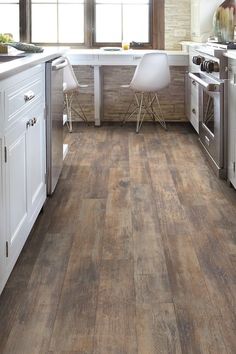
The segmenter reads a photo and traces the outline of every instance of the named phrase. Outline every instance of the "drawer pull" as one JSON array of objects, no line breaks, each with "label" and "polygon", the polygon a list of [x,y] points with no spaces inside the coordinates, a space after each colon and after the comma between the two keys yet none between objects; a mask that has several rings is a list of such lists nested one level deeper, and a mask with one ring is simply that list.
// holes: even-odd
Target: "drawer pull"
[{"label": "drawer pull", "polygon": [[142,56],[134,56],[134,60],[138,60],[142,59]]},{"label": "drawer pull", "polygon": [[196,81],[194,79],[192,82],[192,85],[196,86]]},{"label": "drawer pull", "polygon": [[33,119],[31,119],[27,121],[26,126],[28,129],[29,127],[34,125]]},{"label": "drawer pull", "polygon": [[192,113],[196,115],[196,111],[193,107],[192,112]]},{"label": "drawer pull", "polygon": [[24,98],[25,102],[27,102],[31,100],[35,97],[35,93],[32,91],[28,91],[28,92],[24,94]]},{"label": "drawer pull", "polygon": [[29,120],[28,122],[27,120],[26,127],[26,128],[30,128],[28,127],[33,126],[37,123],[37,118],[33,117],[35,118]]}]

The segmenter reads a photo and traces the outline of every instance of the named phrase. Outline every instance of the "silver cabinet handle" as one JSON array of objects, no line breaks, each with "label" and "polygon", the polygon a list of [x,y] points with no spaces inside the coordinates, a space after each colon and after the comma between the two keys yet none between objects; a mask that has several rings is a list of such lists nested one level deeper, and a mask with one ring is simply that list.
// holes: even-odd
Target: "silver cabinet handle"
[{"label": "silver cabinet handle", "polygon": [[31,100],[35,97],[35,93],[34,92],[30,90],[31,91],[29,91],[24,94],[24,98],[25,102],[27,102]]},{"label": "silver cabinet handle", "polygon": [[59,70],[64,68],[68,65],[68,61],[67,58],[63,57],[61,57],[57,59],[52,62],[52,68],[53,72],[55,70]]},{"label": "silver cabinet handle", "polygon": [[202,79],[202,77],[200,73],[189,73],[189,77],[195,81],[201,86],[207,90],[207,91],[214,92],[219,92],[220,90],[220,84],[211,82],[209,82],[206,80],[204,80],[204,75]]},{"label": "silver cabinet handle", "polygon": [[30,126],[34,126],[37,122],[37,118],[35,116],[34,118],[27,121],[26,126],[27,130]]},{"label": "silver cabinet handle", "polygon": [[196,86],[196,81],[194,79],[192,82],[192,85]]},{"label": "silver cabinet handle", "polygon": [[193,107],[192,112],[192,113],[196,115],[196,111]]},{"label": "silver cabinet handle", "polygon": [[33,119],[31,119],[27,121],[26,126],[28,129],[29,127],[34,125]]}]

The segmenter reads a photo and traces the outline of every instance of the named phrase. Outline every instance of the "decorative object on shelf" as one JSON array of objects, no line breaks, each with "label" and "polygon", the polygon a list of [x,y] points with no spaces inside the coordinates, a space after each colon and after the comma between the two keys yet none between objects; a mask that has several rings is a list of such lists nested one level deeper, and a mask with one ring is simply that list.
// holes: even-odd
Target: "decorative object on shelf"
[{"label": "decorative object on shelf", "polygon": [[116,51],[120,51],[123,49],[120,47],[102,47],[99,49],[106,51],[112,51],[110,52]]},{"label": "decorative object on shelf", "polygon": [[122,40],[122,49],[125,50],[129,50],[130,48],[130,42],[126,40]]},{"label": "decorative object on shelf", "polygon": [[37,46],[33,44],[24,43],[20,42],[12,42],[7,44],[9,45],[15,48],[15,49],[29,53],[40,53],[44,51],[45,50],[41,47]]},{"label": "decorative object on shelf", "polygon": [[234,30],[236,22],[236,0],[225,0],[218,8],[215,13],[213,19],[213,27],[215,35],[218,37],[219,42],[230,42],[235,40],[234,35]]},{"label": "decorative object on shelf", "polygon": [[9,53],[8,52],[8,45],[12,40],[12,35],[7,33],[0,33],[0,53],[5,54]]}]

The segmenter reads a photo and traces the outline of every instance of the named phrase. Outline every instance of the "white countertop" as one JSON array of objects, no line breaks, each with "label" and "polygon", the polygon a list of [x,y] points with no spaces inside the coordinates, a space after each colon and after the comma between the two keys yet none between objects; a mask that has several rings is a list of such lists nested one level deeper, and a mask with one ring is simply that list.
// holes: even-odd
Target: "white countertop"
[{"label": "white countertop", "polygon": [[228,50],[225,54],[224,52],[224,56],[225,56],[232,59],[236,59],[236,50]]},{"label": "white countertop", "polygon": [[[63,54],[68,56],[73,65],[120,65],[137,65],[144,54],[152,52],[165,52],[168,56],[170,66],[188,66],[188,53],[183,51],[146,50],[133,50],[109,51],[105,51],[101,49],[71,49],[60,47],[49,47],[44,49],[44,53],[24,53],[20,52],[19,55],[25,55],[23,57],[6,62],[0,63],[0,80],[4,79],[10,76],[20,72],[33,66],[53,59]],[[10,53],[11,56],[15,54]]]},{"label": "white countertop", "polygon": [[[45,49],[43,53],[25,53],[20,51],[19,56],[23,55],[25,56],[14,60],[2,63],[0,63],[0,80],[4,79],[10,76],[20,72],[33,66],[53,59],[61,55],[66,51],[62,50],[58,50],[55,48],[51,48],[49,49]],[[9,53],[10,57],[14,54]],[[19,54],[15,54],[16,58]]]},{"label": "white countertop", "polygon": [[188,53],[184,51],[176,51],[154,50],[137,50],[129,49],[131,50],[111,51],[106,51],[102,49],[71,49],[66,52],[66,54],[69,58],[73,66],[74,65],[119,65],[137,65],[137,63],[142,57],[145,53],[162,52],[167,53],[169,61],[169,65],[174,66],[188,66]]}]

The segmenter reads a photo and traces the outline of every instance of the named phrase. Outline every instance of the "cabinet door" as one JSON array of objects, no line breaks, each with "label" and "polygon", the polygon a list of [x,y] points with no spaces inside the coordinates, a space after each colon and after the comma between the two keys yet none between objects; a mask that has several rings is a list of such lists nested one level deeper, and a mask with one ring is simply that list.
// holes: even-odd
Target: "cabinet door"
[{"label": "cabinet door", "polygon": [[6,193],[7,219],[7,226],[6,230],[7,234],[8,252],[8,266],[10,270],[15,262],[23,246],[28,234],[28,229],[27,214],[28,210],[27,205],[27,136],[26,123],[24,119],[21,119],[15,126],[5,137],[6,159],[5,163],[6,179],[5,177]]},{"label": "cabinet door", "polygon": [[3,150],[4,152],[3,142],[1,138],[0,139],[0,295],[4,285],[5,275],[5,255],[6,249],[5,228],[5,221],[4,204],[4,200],[5,200],[3,192],[4,191],[3,184],[4,183],[3,178],[3,165],[4,155]]},{"label": "cabinet door", "polygon": [[28,116],[29,120],[33,124],[28,126],[27,133],[27,161],[28,199],[28,207],[29,215],[28,215],[30,227],[32,226],[46,198],[46,186],[45,182],[46,164],[46,154],[45,133],[45,129],[44,108],[42,104],[33,109]]},{"label": "cabinet door", "polygon": [[187,77],[185,82],[186,88],[185,96],[186,104],[186,115],[188,118],[190,122],[199,135],[199,89],[198,85],[195,81],[188,77]]}]

